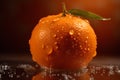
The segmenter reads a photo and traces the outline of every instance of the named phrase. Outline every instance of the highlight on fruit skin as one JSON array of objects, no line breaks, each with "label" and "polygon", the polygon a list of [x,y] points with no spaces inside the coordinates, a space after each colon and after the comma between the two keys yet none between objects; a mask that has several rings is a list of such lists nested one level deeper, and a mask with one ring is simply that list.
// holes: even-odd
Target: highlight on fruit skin
[{"label": "highlight on fruit skin", "polygon": [[40,66],[44,66],[48,68],[58,69],[63,70],[77,70],[84,67],[88,65],[88,64],[92,59],[92,58],[96,56],[96,49],[97,45],[96,36],[94,31],[90,25],[88,20],[76,16],[70,15],[72,14],[67,14],[64,16],[63,17],[61,12],[60,14],[56,15],[50,15],[41,19],[40,20],[33,30],[32,33],[31,37],[29,41],[30,49],[32,56],[33,60],[39,64]]}]

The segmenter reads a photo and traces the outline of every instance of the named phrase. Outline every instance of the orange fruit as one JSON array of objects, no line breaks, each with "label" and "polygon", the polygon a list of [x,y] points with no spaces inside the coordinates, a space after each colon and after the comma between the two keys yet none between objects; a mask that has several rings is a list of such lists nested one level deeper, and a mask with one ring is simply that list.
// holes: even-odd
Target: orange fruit
[{"label": "orange fruit", "polygon": [[88,20],[77,17],[70,14],[66,14],[66,16],[62,16],[61,12],[60,14],[56,15],[52,15],[42,18],[39,22],[35,27],[32,32],[32,34],[30,40],[29,39],[30,50],[34,61],[38,63],[39,65],[44,66],[50,68],[66,70],[76,70],[88,65],[88,64],[96,54],[96,44],[97,46],[96,36],[94,31],[90,25],[88,21]]}]

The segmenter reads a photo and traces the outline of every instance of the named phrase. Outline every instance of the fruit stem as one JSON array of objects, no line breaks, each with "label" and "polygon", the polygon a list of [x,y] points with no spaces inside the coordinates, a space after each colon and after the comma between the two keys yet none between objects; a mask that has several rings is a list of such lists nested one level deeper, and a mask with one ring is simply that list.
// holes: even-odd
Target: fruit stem
[{"label": "fruit stem", "polygon": [[66,13],[68,13],[67,9],[66,11],[66,7],[65,3],[62,3],[63,11],[63,15],[61,16],[66,16]]}]

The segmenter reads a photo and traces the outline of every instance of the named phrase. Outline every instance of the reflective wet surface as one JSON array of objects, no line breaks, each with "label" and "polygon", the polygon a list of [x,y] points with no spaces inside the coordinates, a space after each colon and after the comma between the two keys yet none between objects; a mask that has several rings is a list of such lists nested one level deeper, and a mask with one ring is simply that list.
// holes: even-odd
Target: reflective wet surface
[{"label": "reflective wet surface", "polygon": [[64,71],[49,69],[41,67],[35,63],[33,62],[27,62],[15,61],[11,60],[13,61],[8,60],[6,61],[0,61],[0,80],[120,80],[120,60],[114,59],[108,59],[104,58],[107,60],[101,59],[101,60],[99,59],[93,60],[92,63],[89,64],[86,68],[75,71]]}]

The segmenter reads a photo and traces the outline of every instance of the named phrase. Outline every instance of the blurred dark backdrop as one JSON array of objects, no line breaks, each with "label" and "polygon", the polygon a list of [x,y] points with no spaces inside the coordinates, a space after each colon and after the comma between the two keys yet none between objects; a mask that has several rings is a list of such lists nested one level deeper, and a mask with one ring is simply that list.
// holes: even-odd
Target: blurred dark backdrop
[{"label": "blurred dark backdrop", "polygon": [[98,42],[98,46],[97,51],[98,55],[103,55],[108,56],[106,55],[115,56],[120,56],[120,14],[120,0],[1,0],[0,3],[0,54],[5,53],[28,53],[30,52],[29,49],[28,41],[30,37],[32,29],[33,29],[38,22],[39,19],[48,15],[61,13],[60,12],[62,11],[61,5],[62,7],[62,2],[65,2],[67,7],[67,9],[77,8],[79,9],[88,10],[98,14],[104,17],[110,17],[111,19],[111,21],[91,21],[91,25],[92,25],[96,33]]}]

